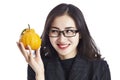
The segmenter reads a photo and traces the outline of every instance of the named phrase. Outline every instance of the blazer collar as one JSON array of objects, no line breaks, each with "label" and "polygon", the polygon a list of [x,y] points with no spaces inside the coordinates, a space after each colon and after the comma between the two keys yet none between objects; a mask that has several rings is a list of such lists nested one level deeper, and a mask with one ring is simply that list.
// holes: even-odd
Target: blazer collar
[{"label": "blazer collar", "polygon": [[46,77],[46,80],[65,80],[64,72],[62,68],[61,63],[58,61],[49,61],[49,62],[46,67],[45,73]]},{"label": "blazer collar", "polygon": [[[87,77],[87,73],[90,72],[88,71],[89,69],[88,65],[89,67],[88,61],[82,58],[83,57],[76,56],[75,61],[73,63],[72,68],[69,74],[69,79],[67,80],[87,80],[85,78]],[[50,80],[65,80],[64,71],[63,70],[60,62],[58,58],[57,60],[49,62],[47,65],[46,70],[46,74],[49,79]]]},{"label": "blazer collar", "polygon": [[69,80],[87,80],[85,78],[87,77],[87,73],[90,72],[88,71],[89,69],[88,65],[89,67],[88,61],[83,58],[79,56],[78,55],[75,59],[75,60],[72,67],[71,72],[70,70]]}]

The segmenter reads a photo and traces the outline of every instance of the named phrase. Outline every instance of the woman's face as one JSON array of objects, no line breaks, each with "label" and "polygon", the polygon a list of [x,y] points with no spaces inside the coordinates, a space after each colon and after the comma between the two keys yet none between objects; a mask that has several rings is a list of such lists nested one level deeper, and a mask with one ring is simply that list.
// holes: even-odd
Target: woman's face
[{"label": "woman's face", "polygon": [[[77,46],[79,42],[80,38],[79,40],[79,32],[77,32],[77,29],[74,21],[70,16],[66,15],[61,15],[63,16],[59,16],[55,18],[51,26],[49,34],[49,38],[52,45],[58,53],[59,57],[62,59],[66,59],[75,57],[77,53]],[[63,32],[60,32],[61,31]]]}]

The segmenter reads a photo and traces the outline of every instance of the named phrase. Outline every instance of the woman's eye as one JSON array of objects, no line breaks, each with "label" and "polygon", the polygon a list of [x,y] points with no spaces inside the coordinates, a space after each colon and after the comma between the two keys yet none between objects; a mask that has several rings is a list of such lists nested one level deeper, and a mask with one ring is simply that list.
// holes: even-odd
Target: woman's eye
[{"label": "woman's eye", "polygon": [[60,31],[56,30],[51,30],[51,33],[58,33]]},{"label": "woman's eye", "polygon": [[74,30],[66,30],[66,33],[74,33]]}]

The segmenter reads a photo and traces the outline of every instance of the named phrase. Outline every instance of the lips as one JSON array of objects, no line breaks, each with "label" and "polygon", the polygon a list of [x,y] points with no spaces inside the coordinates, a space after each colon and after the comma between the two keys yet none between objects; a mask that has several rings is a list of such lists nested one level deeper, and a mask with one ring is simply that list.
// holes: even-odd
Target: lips
[{"label": "lips", "polygon": [[68,48],[70,44],[57,44],[60,49],[64,49]]}]

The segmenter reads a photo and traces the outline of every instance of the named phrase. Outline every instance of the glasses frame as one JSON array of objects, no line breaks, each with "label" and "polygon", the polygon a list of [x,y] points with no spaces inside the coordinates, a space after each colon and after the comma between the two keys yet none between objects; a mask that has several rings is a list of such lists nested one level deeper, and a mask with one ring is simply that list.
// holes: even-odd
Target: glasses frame
[{"label": "glasses frame", "polygon": [[62,33],[64,37],[72,37],[76,36],[76,32],[77,33],[80,31],[78,30],[71,30],[74,31],[75,34],[73,36],[66,36],[65,33],[66,30],[61,30],[63,31],[58,30],[58,35],[56,36],[50,36],[49,34],[49,37],[59,37],[61,34]]}]

